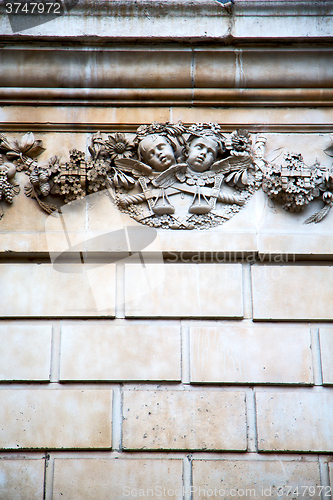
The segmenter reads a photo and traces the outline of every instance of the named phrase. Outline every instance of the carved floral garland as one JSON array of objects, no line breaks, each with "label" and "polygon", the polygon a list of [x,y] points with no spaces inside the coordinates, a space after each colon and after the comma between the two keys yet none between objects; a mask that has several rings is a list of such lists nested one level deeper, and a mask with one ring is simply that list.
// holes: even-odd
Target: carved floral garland
[{"label": "carved floral garland", "polygon": [[[38,165],[37,158],[45,150],[32,133],[25,134],[20,141],[10,141],[0,133],[0,200],[11,204],[21,189],[15,179],[16,171],[24,171],[30,179],[25,188],[25,195],[35,199],[41,208],[50,214],[61,209],[50,201],[52,196],[59,198],[65,203],[73,202],[93,193],[108,190],[118,208],[142,224],[168,229],[204,229],[218,225],[228,220],[243,207],[256,190],[261,188],[273,200],[290,212],[298,212],[314,199],[322,199],[324,207],[305,221],[305,223],[320,222],[328,213],[333,203],[333,171],[316,163],[313,167],[305,165],[301,154],[287,153],[282,163],[270,162],[264,158],[265,138],[259,137],[253,146],[250,133],[245,130],[237,130],[229,134],[222,134],[220,125],[212,123],[199,123],[186,127],[180,122],[176,124],[155,122],[150,125],[140,126],[132,142],[125,134],[116,133],[105,138],[98,132],[91,136],[89,149],[90,157],[75,149],[69,152],[69,162],[61,162],[57,155],[50,158],[46,164]],[[333,145],[324,151],[333,157]]]}]

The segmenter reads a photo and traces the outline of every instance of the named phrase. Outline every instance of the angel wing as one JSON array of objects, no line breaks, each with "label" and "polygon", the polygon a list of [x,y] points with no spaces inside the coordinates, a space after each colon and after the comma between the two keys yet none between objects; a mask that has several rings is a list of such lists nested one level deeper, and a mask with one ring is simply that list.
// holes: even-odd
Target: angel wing
[{"label": "angel wing", "polygon": [[217,173],[221,173],[226,174],[233,171],[246,169],[252,166],[252,158],[250,155],[242,156],[233,155],[226,158],[216,162],[212,165],[211,170]]},{"label": "angel wing", "polygon": [[[152,182],[155,187],[159,187],[166,188],[170,186],[176,182],[182,179],[187,169],[187,164],[183,163],[184,164],[179,164],[171,166],[166,170],[157,176]],[[185,176],[184,179],[185,181]]]},{"label": "angel wing", "polygon": [[148,176],[150,176],[153,172],[152,168],[144,163],[138,160],[130,159],[117,159],[115,160],[114,161],[115,165],[125,172],[130,172],[135,177],[139,177],[143,175]]}]

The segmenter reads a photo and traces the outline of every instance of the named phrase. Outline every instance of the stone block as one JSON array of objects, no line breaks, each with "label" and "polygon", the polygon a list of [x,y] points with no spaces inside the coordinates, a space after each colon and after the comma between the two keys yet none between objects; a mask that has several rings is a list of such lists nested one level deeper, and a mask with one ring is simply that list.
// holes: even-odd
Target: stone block
[{"label": "stone block", "polygon": [[333,452],[333,424],[332,420],[333,404],[333,393],[327,391],[318,393],[310,390],[295,392],[256,392],[256,398],[257,412],[258,446],[259,451]]},{"label": "stone block", "polygon": [[320,328],[319,332],[320,338],[321,361],[322,369],[323,385],[333,385],[333,366],[332,362],[333,354],[333,328]]},{"label": "stone block", "polygon": [[[36,52],[23,49],[19,49],[13,54],[12,50],[3,50],[0,57],[0,63],[4,70],[1,80],[1,86],[7,87],[11,78],[11,73],[9,69],[12,65],[14,56],[17,65],[23,68],[15,82],[15,87],[35,87],[36,80],[38,80],[38,86],[43,88],[106,88],[152,88],[156,87],[177,88],[191,87],[191,66],[192,50],[182,50],[164,51],[153,49],[148,51],[144,49],[130,50],[102,50],[95,52],[88,50],[59,49],[56,51],[45,47],[45,50]],[[89,78],[86,68],[90,67]],[[60,66],[64,71],[59,71]]]},{"label": "stone block", "polygon": [[238,264],[148,264],[144,267],[137,264],[127,264],[125,268],[125,316],[131,317],[243,317],[242,289],[242,266]]},{"label": "stone block", "polygon": [[182,459],[104,459],[100,458],[86,459],[55,459],[54,478],[53,500],[70,499],[78,498],[83,500],[122,500],[127,497],[131,498],[142,497],[146,498],[165,497],[171,500],[182,500]]},{"label": "stone block", "polygon": [[245,394],[241,392],[204,391],[125,391],[123,405],[123,448],[129,450],[143,449],[148,450],[185,450],[189,449],[198,450],[230,450],[245,451],[247,446],[246,434]]},{"label": "stone block", "polygon": [[41,459],[0,459],[0,498],[3,500],[40,500],[43,498],[44,482],[44,467],[45,461]]},{"label": "stone block", "polygon": [[[261,49],[241,51],[235,50],[211,50],[203,49],[195,51],[196,58],[195,79],[196,88],[204,87],[211,88],[228,88],[236,86],[257,89],[262,87],[262,82],[265,82],[264,88],[296,88],[301,86],[313,88],[320,87],[328,87],[332,72],[330,67],[332,59],[332,51],[316,51],[312,50],[299,52],[293,52],[280,49],[272,51]],[[282,69],[283,78],[280,71],[276,71],[277,66]],[[241,65],[241,71],[237,71],[237,65]]]},{"label": "stone block", "polygon": [[52,326],[46,323],[40,324],[34,322],[24,323],[18,322],[0,321],[0,380],[14,380],[19,381],[23,380],[40,381],[48,381],[50,377]]},{"label": "stone block", "polygon": [[[73,264],[69,265],[66,272],[59,272],[48,264],[0,264],[0,271],[1,282],[6,283],[6,287],[2,287],[0,291],[0,316],[5,317],[42,317],[115,316],[115,268],[114,264],[90,270],[90,274],[83,272],[82,264]],[[17,286],[23,291],[18,299]],[[96,274],[98,278],[98,283],[94,278]],[[99,308],[102,303],[103,310]],[[107,267],[108,272],[103,268]]]},{"label": "stone block", "polygon": [[[333,108],[326,107],[309,109],[307,108],[293,108],[292,111],[288,108],[282,107],[272,107],[268,106],[260,109],[260,113],[258,113],[258,108],[254,107],[253,108],[241,106],[237,107],[213,108],[206,108],[198,106],[186,107],[172,107],[172,121],[176,122],[181,119],[184,122],[193,123],[202,121],[203,113],[207,122],[214,122],[223,123],[224,129],[231,131],[240,127],[249,128],[254,126],[263,124],[267,127],[274,124],[278,126],[283,123],[286,130],[290,125],[297,126],[300,132],[308,131],[304,124],[311,124],[314,128],[321,125],[331,119],[333,112]],[[0,107],[0,117],[2,115]]]},{"label": "stone block", "polygon": [[333,267],[329,266],[289,265],[284,266],[272,265],[257,265],[252,267],[253,313],[253,319],[258,320],[333,320],[331,304],[331,296],[333,288]]},{"label": "stone block", "polygon": [[198,383],[244,383],[299,384],[313,384],[313,378],[309,328],[306,326],[302,327],[263,326],[259,325],[246,327],[224,325],[219,327],[190,327],[190,352],[191,382]]},{"label": "stone block", "polygon": [[13,390],[3,389],[1,393],[0,420],[2,424],[0,430],[0,449],[43,449],[47,448],[60,449],[109,449],[111,445],[112,395],[111,390]]},{"label": "stone block", "polygon": [[113,324],[109,322],[99,321],[89,321],[91,322],[64,323],[62,327],[61,338],[60,380],[160,380],[171,381],[180,380],[181,376],[180,369],[180,332],[178,326],[126,323]]},{"label": "stone block", "polygon": [[[331,4],[324,7],[320,4],[307,4],[288,2],[288,9],[277,10],[269,1],[258,8],[253,2],[243,2],[235,6],[232,15],[232,27],[230,22],[230,16],[219,2],[204,2],[196,0],[190,4],[186,1],[169,1],[165,4],[151,0],[141,4],[126,0],[116,4],[103,2],[96,4],[91,1],[84,2],[83,6],[79,4],[76,9],[56,18],[52,22],[31,27],[26,32],[27,39],[81,39],[85,37],[111,41],[111,46],[119,40],[131,40],[139,45],[150,40],[149,50],[154,48],[154,41],[184,40],[190,42],[197,40],[211,41],[218,39],[226,39],[232,28],[233,39],[238,40],[250,39],[257,40],[291,39],[295,42],[321,37],[326,38],[332,34],[330,30],[332,14]],[[2,16],[0,27],[3,34],[9,36],[14,33],[7,18]],[[68,69],[58,62],[61,74],[66,70],[71,73],[77,73],[77,65],[75,61]],[[78,82],[81,87],[85,81],[95,81],[88,70]],[[248,51],[240,49],[239,73],[242,69],[242,54]],[[279,66],[271,70],[277,74],[284,69]],[[100,50],[104,59],[108,61],[104,51]],[[272,60],[275,51],[270,49]],[[281,75],[281,86],[284,83]],[[96,54],[92,61],[97,59]],[[266,84],[264,79],[262,85]]]},{"label": "stone block", "polygon": [[320,500],[320,475],[318,462],[309,462],[278,460],[261,461],[255,460],[193,460],[193,500],[203,500],[208,497],[215,498],[272,498],[301,498],[305,500],[315,499]]}]

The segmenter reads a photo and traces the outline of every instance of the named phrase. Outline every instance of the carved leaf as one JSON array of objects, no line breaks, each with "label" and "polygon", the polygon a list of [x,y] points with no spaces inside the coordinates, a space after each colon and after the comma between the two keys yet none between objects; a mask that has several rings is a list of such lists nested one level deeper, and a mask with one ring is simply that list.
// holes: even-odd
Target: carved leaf
[{"label": "carved leaf", "polygon": [[242,174],[242,171],[239,171],[241,172],[237,172],[234,176],[234,179],[233,180],[234,184],[238,184],[238,180],[239,181]]},{"label": "carved leaf", "polygon": [[328,155],[328,156],[333,157],[333,144],[331,145],[323,151]]},{"label": "carved leaf", "polygon": [[15,195],[18,195],[19,194],[21,189],[20,190],[20,185],[17,183],[16,182],[13,186],[13,191]]},{"label": "carved leaf", "polygon": [[123,186],[126,190],[133,188],[135,184],[135,182],[133,178],[120,171],[116,171],[114,175],[113,181],[116,187]]},{"label": "carved leaf", "polygon": [[92,158],[95,159],[96,154],[94,149],[90,146],[88,147],[89,153],[90,153]]},{"label": "carved leaf", "polygon": [[267,156],[266,160],[269,162],[274,162],[277,158],[281,156],[284,150],[284,147],[280,147],[275,149]]},{"label": "carved leaf", "polygon": [[179,173],[182,174],[186,173],[187,168],[187,164],[178,164],[170,167],[166,170],[160,174],[159,174],[157,178],[152,181],[152,184],[156,187],[161,187],[166,188],[170,186],[179,180],[178,176],[175,175]]},{"label": "carved leaf", "polygon": [[245,170],[242,175],[241,178],[241,182],[243,186],[244,184],[244,186],[248,184],[248,177],[247,170]]},{"label": "carved leaf", "polygon": [[126,172],[130,172],[134,175],[136,176],[147,175],[147,176],[151,175],[153,171],[151,167],[138,160],[128,159],[115,159],[114,162],[116,166],[120,169],[124,170]]},{"label": "carved leaf", "polygon": [[304,224],[314,223],[318,223],[327,215],[331,208],[331,206],[330,204],[326,204],[321,210],[314,214],[304,221]]},{"label": "carved leaf", "polygon": [[11,146],[4,134],[1,134],[0,132],[0,149],[10,150],[11,148]]},{"label": "carved leaf", "polygon": [[42,140],[35,140],[34,134],[31,131],[23,136],[20,142],[14,140],[14,148],[8,153],[7,157],[16,157],[21,155],[19,154],[23,154],[31,158],[35,158],[45,151],[45,148],[42,147]]},{"label": "carved leaf", "polygon": [[29,184],[24,187],[25,196],[26,195],[28,197],[35,197],[34,194],[34,190],[31,184]]},{"label": "carved leaf", "polygon": [[44,203],[46,202],[42,202],[36,195],[36,199],[40,207],[46,212],[50,215],[53,214],[54,216],[54,212],[58,212],[61,213],[61,212],[60,208],[55,205]]},{"label": "carved leaf", "polygon": [[27,151],[32,147],[35,141],[34,135],[31,131],[23,136],[19,145],[19,149],[23,152],[25,153]]}]

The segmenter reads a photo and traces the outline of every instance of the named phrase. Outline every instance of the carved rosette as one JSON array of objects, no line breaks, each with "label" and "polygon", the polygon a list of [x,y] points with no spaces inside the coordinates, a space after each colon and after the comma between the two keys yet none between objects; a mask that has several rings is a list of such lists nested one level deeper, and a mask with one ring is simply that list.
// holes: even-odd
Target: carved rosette
[{"label": "carved rosette", "polygon": [[[141,125],[134,136],[118,133],[106,136],[98,132],[90,136],[89,155],[74,149],[69,152],[69,160],[63,163],[56,155],[40,166],[37,159],[44,150],[41,142],[30,133],[25,134],[20,141],[10,141],[0,133],[0,201],[11,203],[20,190],[15,178],[16,171],[25,171],[30,181],[25,187],[25,194],[35,199],[41,208],[49,213],[59,210],[60,202],[53,202],[57,198],[64,203],[76,201],[90,194],[103,191],[107,189],[118,208],[140,223],[163,229],[207,229],[226,222],[244,207],[256,190],[261,188],[273,200],[290,212],[298,212],[314,199],[321,198],[325,206],[304,222],[318,222],[324,218],[333,204],[333,171],[318,164],[307,166],[299,153],[286,153],[281,161],[268,161],[264,155],[266,138],[258,136],[254,144],[249,131],[239,129],[229,134],[222,133],[220,125],[213,123],[199,123],[186,127],[180,122],[176,124],[155,122],[150,125]],[[333,146],[324,150],[329,156],[333,156]]]}]

